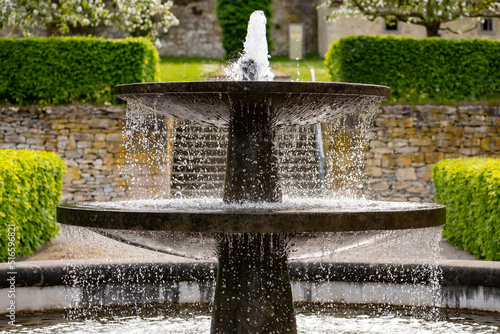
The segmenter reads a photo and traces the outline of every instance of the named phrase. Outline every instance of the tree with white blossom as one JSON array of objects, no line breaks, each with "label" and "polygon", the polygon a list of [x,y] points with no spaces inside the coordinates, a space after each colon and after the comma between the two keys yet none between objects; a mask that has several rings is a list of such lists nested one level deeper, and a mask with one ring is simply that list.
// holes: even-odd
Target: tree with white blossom
[{"label": "tree with white blossom", "polygon": [[114,24],[120,29],[128,32],[133,36],[146,36],[156,38],[160,29],[166,32],[171,26],[179,24],[177,18],[171,13],[172,1],[168,1],[164,3],[160,0],[0,0],[0,29],[10,26],[14,29],[20,29],[24,35],[29,35],[36,29],[45,28],[48,36],[67,33],[73,28],[84,27],[94,27]]},{"label": "tree with white blossom", "polygon": [[[445,30],[459,34],[476,28],[479,23],[486,18],[500,17],[500,1],[486,0],[374,0],[344,0],[339,8],[334,8],[327,18],[334,19],[343,16],[357,16],[372,21],[382,17],[388,24],[399,21],[424,26],[428,37],[432,37],[439,36],[439,32]],[[463,18],[471,18],[473,23],[465,26],[460,30],[451,29],[446,23],[458,20]],[[333,0],[326,0],[324,6],[328,7],[332,4]]]}]

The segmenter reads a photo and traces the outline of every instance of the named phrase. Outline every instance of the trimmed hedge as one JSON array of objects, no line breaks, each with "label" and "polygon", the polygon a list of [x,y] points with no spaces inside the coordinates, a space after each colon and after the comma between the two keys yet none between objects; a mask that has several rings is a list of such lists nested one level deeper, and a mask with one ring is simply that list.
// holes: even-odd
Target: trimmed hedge
[{"label": "trimmed hedge", "polygon": [[437,202],[447,206],[447,216],[446,223],[443,229],[443,236],[448,239],[451,244],[457,247],[468,251],[480,258],[496,261],[500,260],[500,159],[488,159],[473,158],[469,159],[454,159],[441,161],[434,166],[433,175]]},{"label": "trimmed hedge", "polygon": [[159,58],[158,53],[151,41],[144,38],[133,38],[113,40],[91,37],[51,37],[49,38],[0,38],[0,103],[23,104],[60,104],[74,102],[115,102],[113,88],[116,84],[157,81],[159,73]]},{"label": "trimmed hedge", "polygon": [[65,171],[65,164],[55,153],[43,151],[15,150],[0,150],[0,241],[0,262],[6,262],[15,253],[16,257],[30,254],[57,234],[59,229],[55,219],[56,208],[62,192],[62,176]]},{"label": "trimmed hedge", "polygon": [[386,85],[392,88],[392,101],[417,103],[435,101],[443,102],[499,99],[500,93],[500,42],[486,39],[448,40],[436,38],[413,39],[415,38],[388,36],[350,36],[334,41],[331,45],[325,60],[332,81],[351,82]]}]

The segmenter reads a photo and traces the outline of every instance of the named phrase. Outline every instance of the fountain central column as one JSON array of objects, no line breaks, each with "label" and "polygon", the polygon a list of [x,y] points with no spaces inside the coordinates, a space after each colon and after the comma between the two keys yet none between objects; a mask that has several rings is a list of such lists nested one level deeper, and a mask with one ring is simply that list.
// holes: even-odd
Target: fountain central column
[{"label": "fountain central column", "polygon": [[[287,260],[287,247],[288,237],[284,234],[243,233],[241,234],[223,234],[219,236],[218,245],[219,266],[218,270],[211,328],[211,334],[232,333],[297,333],[296,324]],[[249,105],[242,104],[239,108],[234,107],[229,131],[229,135],[224,195],[224,202],[229,203],[258,202],[281,202],[281,193],[278,175],[278,162],[275,145],[274,127],[266,103]]]},{"label": "fountain central column", "polygon": [[234,106],[229,130],[224,191],[224,203],[258,202],[281,202],[281,193],[278,175],[278,162],[275,145],[275,131],[267,104],[246,104]]}]

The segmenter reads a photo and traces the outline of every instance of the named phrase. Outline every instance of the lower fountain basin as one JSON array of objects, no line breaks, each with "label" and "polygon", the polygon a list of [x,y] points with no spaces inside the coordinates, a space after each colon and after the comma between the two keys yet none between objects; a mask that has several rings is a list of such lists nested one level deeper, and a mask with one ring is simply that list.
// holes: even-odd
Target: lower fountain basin
[{"label": "lower fountain basin", "polygon": [[57,218],[59,223],[80,226],[109,229],[145,231],[158,231],[208,233],[295,233],[382,230],[393,230],[437,226],[445,224],[445,206],[433,204],[346,200],[308,200],[289,200],[282,203],[274,203],[239,205],[229,205],[217,200],[164,200],[101,202],[88,202],[61,204],[57,209]]},{"label": "lower fountain basin", "polygon": [[[284,203],[233,205],[224,204],[219,200],[163,200],[104,202],[86,202],[74,204],[63,204],[58,207],[57,215],[59,223],[89,227],[103,235],[129,244],[164,253],[197,259],[216,260],[217,237],[223,233],[278,233],[287,235],[290,259],[299,259],[322,255],[387,237],[380,231],[439,226],[445,223],[445,206],[430,204],[348,200],[302,199],[285,199]],[[325,243],[331,245],[327,250],[324,246]],[[341,236],[334,233],[343,232]],[[325,242],[317,241],[325,238]]]}]

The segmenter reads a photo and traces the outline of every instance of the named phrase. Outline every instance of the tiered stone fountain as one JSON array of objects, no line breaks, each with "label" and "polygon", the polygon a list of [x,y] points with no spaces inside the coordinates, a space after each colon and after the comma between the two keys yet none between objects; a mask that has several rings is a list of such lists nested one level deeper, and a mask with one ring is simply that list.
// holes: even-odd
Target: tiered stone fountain
[{"label": "tiered stone fountain", "polygon": [[[333,207],[281,208],[279,204],[282,200],[275,143],[275,130],[282,126],[314,123],[331,120],[378,104],[390,95],[390,89],[383,86],[333,83],[250,81],[262,77],[260,60],[246,55],[239,64],[242,74],[241,81],[150,83],[121,85],[116,87],[117,97],[151,111],[200,124],[228,128],[229,134],[223,204],[220,208],[194,209],[173,209],[166,200],[162,207],[141,208],[113,203],[91,203],[65,204],[58,207],[57,217],[60,223],[99,228],[147,231],[196,232],[215,237],[219,262],[211,329],[211,333],[297,333],[287,262],[290,240],[298,233],[310,233],[417,228],[444,224],[445,212],[443,206],[414,204],[392,206],[388,203],[371,202],[366,207],[346,208]],[[266,40],[260,36],[256,40]]]}]

